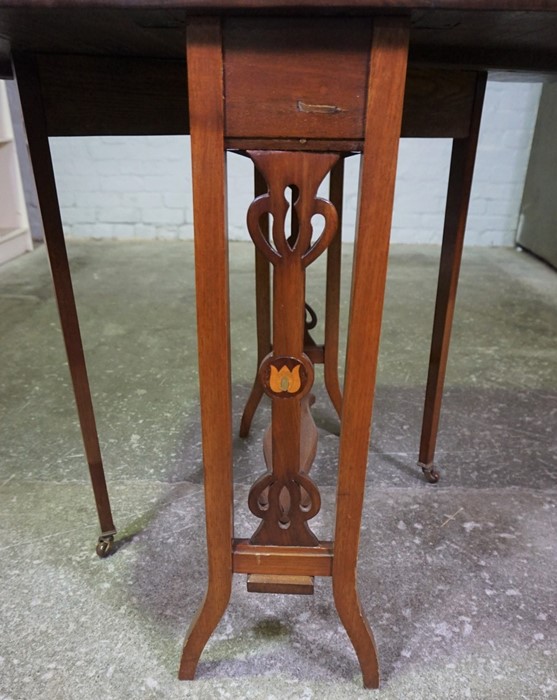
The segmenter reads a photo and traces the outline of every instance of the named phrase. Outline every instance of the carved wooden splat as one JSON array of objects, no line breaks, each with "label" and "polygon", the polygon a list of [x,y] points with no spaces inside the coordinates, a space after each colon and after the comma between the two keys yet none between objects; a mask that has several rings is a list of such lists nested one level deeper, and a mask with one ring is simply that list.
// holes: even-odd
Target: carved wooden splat
[{"label": "carved wooden splat", "polygon": [[[247,216],[248,230],[259,251],[274,266],[273,285],[273,350],[261,363],[259,375],[264,391],[272,398],[271,448],[266,455],[268,470],[252,487],[248,501],[249,509],[263,521],[251,539],[251,544],[318,546],[319,542],[306,523],[320,510],[320,493],[307,473],[316,449],[308,444],[308,440],[316,442],[316,430],[308,427],[309,397],[304,400],[313,385],[313,365],[304,353],[305,329],[305,270],[330,244],[337,232],[338,220],[336,209],[330,201],[316,196],[319,186],[339,158],[338,154],[277,151],[247,151],[267,184],[268,191],[256,198],[249,208]],[[322,232],[316,236],[312,219],[318,213],[324,220]],[[271,235],[267,237],[264,222],[271,218]],[[287,232],[288,213],[291,223]],[[311,460],[304,458],[311,453]]]}]

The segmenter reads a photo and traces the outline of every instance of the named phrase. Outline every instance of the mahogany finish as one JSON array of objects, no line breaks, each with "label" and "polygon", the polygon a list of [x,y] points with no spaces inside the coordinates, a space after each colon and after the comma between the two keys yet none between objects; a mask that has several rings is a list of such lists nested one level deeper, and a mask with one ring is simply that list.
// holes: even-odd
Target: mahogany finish
[{"label": "mahogany finish", "polygon": [[[49,136],[97,135],[189,134],[186,61],[123,57],[46,54],[38,54],[37,60]],[[402,137],[467,137],[475,76],[473,71],[410,66],[408,70],[402,129]],[[331,150],[331,142],[339,149],[339,137],[325,141],[311,137],[300,143],[299,139],[278,139],[274,147],[290,150]],[[241,150],[258,146],[252,134],[248,140],[227,135],[226,148]],[[357,139],[346,140],[342,151],[360,151],[362,146],[362,131]],[[249,112],[245,106],[237,105],[238,111]],[[269,147],[269,140],[265,139],[264,146]]]},{"label": "mahogany finish", "polygon": [[356,571],[377,362],[388,253],[398,149],[407,62],[408,28],[400,21],[384,19],[374,25],[367,101],[365,142],[360,175],[360,196],[353,266],[348,339],[340,440],[333,567],[333,593],[337,610],[355,648],[363,674],[365,687],[379,687],[379,671],[374,639],[361,607],[357,590]]},{"label": "mahogany finish", "polygon": [[[304,353],[305,270],[328,246],[337,232],[338,222],[336,210],[330,202],[317,197],[317,188],[338,159],[338,155],[279,151],[248,151],[250,156],[268,184],[268,192],[255,199],[247,213],[248,230],[256,247],[273,266],[273,303],[272,354],[263,362],[260,372],[260,382],[272,398],[272,458],[268,473],[259,479],[250,491],[249,506],[253,514],[262,519],[262,524],[252,538],[253,544],[286,545],[316,545],[318,541],[308,528],[307,521],[316,515],[320,507],[319,492],[307,474],[308,466],[300,459],[304,452],[302,429],[307,422],[302,420],[302,397],[307,395],[313,383],[313,367]],[[289,206],[284,191],[293,188],[298,195],[292,204],[293,231],[287,233],[285,226]],[[313,240],[312,216],[319,214],[325,218],[325,229],[317,240]],[[272,214],[272,235],[270,241],[266,228],[260,229],[259,220],[267,221]],[[269,366],[269,378],[263,370]],[[281,494],[286,492],[289,497],[281,499]],[[266,493],[264,503],[259,500]],[[277,379],[273,383],[273,372]]]},{"label": "mahogany finish", "polygon": [[[257,368],[271,351],[271,299],[270,276],[270,264],[268,260],[258,247],[255,247],[256,309],[257,349]],[[239,433],[240,437],[247,437],[257,408],[263,396],[263,386],[257,373],[242,415]],[[254,168],[254,190],[256,198],[266,193],[267,187],[264,178],[257,168]],[[268,240],[269,236],[269,216],[262,216],[259,221],[260,234]]]},{"label": "mahogany finish", "polygon": [[247,587],[247,592],[307,595],[312,595],[314,591],[314,580],[312,576],[302,575],[283,575],[275,576],[271,574],[248,574]]},{"label": "mahogany finish", "polygon": [[[249,233],[262,258],[273,265],[272,351],[262,360],[259,375],[260,386],[272,399],[272,423],[264,444],[268,472],[258,479],[249,493],[248,507],[262,522],[247,544],[234,543],[228,528],[217,531],[222,492],[217,503],[217,484],[230,489],[230,454],[226,448],[217,467],[219,440],[209,432],[218,424],[221,436],[229,427],[230,396],[220,406],[210,405],[217,380],[207,369],[229,361],[228,318],[220,314],[218,329],[209,332],[206,299],[228,300],[227,289],[209,287],[208,262],[203,259],[211,251],[211,268],[224,269],[227,251],[223,245],[225,182],[222,164],[228,102],[241,87],[226,81],[227,52],[220,53],[220,19],[196,21],[188,33],[189,77],[196,232],[196,255],[201,398],[204,442],[213,440],[204,456],[208,545],[210,560],[207,596],[189,632],[180,666],[180,678],[192,678],[203,645],[227,605],[232,569],[248,572],[248,591],[311,594],[316,563],[331,562],[335,605],[357,653],[366,687],[376,687],[380,681],[374,639],[360,606],[356,583],[356,565],[381,319],[398,145],[402,119],[408,44],[408,25],[405,20],[385,19],[374,21],[365,102],[360,105],[364,134],[360,212],[355,251],[345,398],[343,403],[335,539],[332,549],[320,543],[307,525],[320,509],[319,491],[307,474],[315,453],[316,432],[309,410],[314,367],[304,351],[310,338],[305,317],[305,270],[338,236],[339,214],[331,201],[317,197],[318,186],[339,160],[339,154],[266,149],[246,151],[267,184],[257,180],[259,194],[250,206],[246,217]],[[333,328],[338,325],[337,275],[338,250],[333,253],[329,323]],[[282,56],[280,37],[268,21],[262,27],[264,46]],[[308,134],[324,132],[323,122],[336,114],[320,111]],[[341,198],[342,169],[333,174],[332,190],[337,201]],[[312,218],[318,213],[325,221],[321,233],[315,237]],[[303,71],[293,87],[305,95]],[[311,25],[304,25],[297,41],[311,35]],[[224,102],[218,97],[224,68]],[[261,141],[261,131],[254,122],[254,138]],[[268,328],[259,337],[264,345],[268,340]],[[325,31],[321,39],[325,45],[332,35]],[[269,309],[266,298],[260,309],[262,315]],[[292,228],[285,229],[289,208]],[[222,23],[226,47],[228,24]],[[210,195],[205,195],[206,183],[211,182]],[[249,570],[250,562],[257,562],[256,571]]]},{"label": "mahogany finish", "polygon": [[[314,311],[306,304],[306,313],[310,310],[310,322],[305,318],[304,352],[313,364],[324,364],[325,387],[339,417],[341,413],[342,395],[339,382],[338,367],[339,322],[340,308],[341,241],[343,196],[344,158],[340,158],[330,171],[329,198],[336,210],[338,222],[337,231],[327,250],[327,268],[325,330],[325,345],[317,345],[311,336],[310,332],[318,322]],[[271,329],[270,268],[269,263],[256,246],[255,268],[256,318],[258,358],[257,364],[258,368],[265,357],[271,350]],[[245,407],[241,419],[239,437],[248,437],[253,417],[264,393],[262,384],[257,373]],[[265,192],[265,182],[255,168],[255,197]],[[259,223],[262,234],[268,239],[268,218],[262,218]]]},{"label": "mahogany finish", "polygon": [[389,8],[396,9],[436,8],[454,10],[471,10],[475,9],[505,11],[555,11],[554,0],[327,0],[304,0],[296,2],[291,0],[227,0],[57,0],[0,0],[0,7],[39,8],[51,8],[55,7],[66,8],[103,8],[169,8],[186,8],[190,7],[206,9],[213,7],[221,9],[231,8],[284,7],[323,7],[332,6],[340,8],[344,6],[352,7],[378,8],[384,10]]},{"label": "mahogany finish", "polygon": [[[455,85],[451,88],[444,75],[431,71],[410,69],[407,73],[403,118],[402,135],[430,133],[434,137],[442,123],[443,134],[450,134],[454,140],[452,165],[450,169],[443,241],[428,380],[425,399],[419,462],[427,479],[434,484],[440,477],[433,464],[452,321],[477,144],[487,75],[483,73],[454,72]],[[324,363],[326,389],[340,418],[342,407],[342,395],[338,375],[338,340],[340,288],[341,243],[340,239],[343,189],[343,162],[341,159],[331,171],[330,196],[339,217],[339,231],[328,250],[326,294],[325,341],[323,346],[317,346],[307,333],[305,351],[313,363]],[[256,270],[256,284],[258,343],[261,333],[265,334],[265,342],[270,345],[270,332],[267,328],[270,309],[259,302],[259,294],[265,294],[264,271]],[[242,417],[240,436],[247,436],[252,419],[263,392],[256,378]],[[441,108],[442,121],[438,123],[440,103],[452,104],[454,112]],[[355,151],[361,151],[361,142],[352,142],[350,147]],[[297,146],[316,148],[310,140]],[[429,132],[424,108],[427,104],[429,116]],[[340,144],[332,142],[325,145],[328,150]],[[279,142],[269,140],[273,147]],[[234,140],[228,140],[227,144],[238,143]],[[339,147],[346,148],[346,142]]]},{"label": "mahogany finish", "polygon": [[325,319],[323,359],[324,369],[324,379],[326,390],[339,418],[341,418],[342,410],[342,394],[339,379],[339,326],[341,278],[343,197],[344,161],[342,158],[333,168],[330,175],[329,196],[337,212],[338,220],[338,229],[337,234],[329,246],[327,253],[326,286]]},{"label": "mahogany finish", "polygon": [[[364,107],[371,33],[371,24],[359,18],[300,18],[293,24],[290,18],[264,19],[250,17],[226,19],[224,45],[226,112],[226,134],[228,138],[300,138],[362,140],[364,131]],[[280,54],[281,69],[277,72],[277,59]]]},{"label": "mahogany finish", "polygon": [[232,581],[232,560],[233,516],[231,374],[228,275],[228,247],[226,217],[226,177],[225,168],[221,33],[219,20],[199,19],[189,25],[187,41],[194,210],[196,226],[195,243],[198,355],[204,474],[205,510],[208,563],[208,578],[206,595],[187,635],[179,670],[179,679],[193,679],[201,652],[228,605]]},{"label": "mahogany finish", "polygon": [[49,54],[39,54],[37,58],[48,131],[50,136],[97,135],[189,134],[189,111],[187,95],[187,68],[185,60],[165,60],[136,57],[80,56]]},{"label": "mahogany finish", "polygon": [[427,479],[433,483],[438,481],[439,475],[434,466],[434,458],[450,339],[464,239],[480,126],[483,103],[487,78],[487,74],[478,74],[469,137],[462,139],[455,139],[453,143],[438,282],[432,338],[419,455],[419,463]]},{"label": "mahogany finish", "polygon": [[248,540],[235,539],[233,543],[233,569],[235,573],[242,573],[246,574],[263,572],[267,574],[282,575],[289,575],[332,576],[333,542],[322,542],[318,545],[309,547],[299,546],[276,546],[270,547],[251,544]]},{"label": "mahogany finish", "polygon": [[48,140],[48,134],[41,97],[40,83],[35,60],[31,57],[17,55],[14,59],[24,117],[28,144],[37,188],[47,250],[64,341],[88,467],[94,493],[101,532],[97,546],[98,556],[106,556],[111,548],[116,531],[112,516],[99,443],[86,366],[60,212],[51,155]]},{"label": "mahogany finish", "polygon": [[[10,74],[10,51],[26,53],[15,60],[65,342],[103,535],[108,543],[114,531],[98,443],[48,145],[48,136],[74,134],[192,133],[199,366],[208,558],[208,589],[184,645],[179,678],[192,679],[203,648],[228,605],[233,573],[248,574],[248,587],[256,591],[310,593],[314,576],[332,576],[335,605],[357,653],[366,688],[379,685],[376,645],[358,598],[356,568],[373,402],[399,136],[450,136],[454,145],[420,458],[433,479],[432,461],[485,80],[477,71],[496,68],[541,72],[557,70],[557,4],[549,0],[298,0],[0,0],[0,72]],[[249,217],[249,230],[257,246],[258,342],[260,369],[243,429],[246,433],[262,390],[273,398],[272,424],[264,443],[268,472],[252,487],[248,505],[263,521],[249,541],[234,539],[232,496],[232,440],[225,149],[246,151],[260,169]],[[319,542],[307,524],[320,506],[319,491],[307,473],[315,455],[315,428],[311,416],[312,361],[324,361],[327,386],[342,417],[334,542]],[[340,239],[336,231],[341,213],[343,155],[363,150],[359,211],[353,271],[344,393],[341,398],[337,370]],[[305,267],[329,246],[325,345],[314,345],[305,318]],[[328,221],[319,241],[312,240],[311,216],[319,211]],[[330,201],[316,199],[316,187],[328,171],[331,175]],[[286,233],[283,218],[290,194],[294,192],[292,229]],[[269,262],[274,266],[272,335],[270,325]],[[265,77],[251,70],[254,54]]]},{"label": "mahogany finish", "polygon": [[[319,492],[307,474],[308,465],[303,460],[304,402],[314,380],[311,365],[304,352],[307,335],[305,319],[305,268],[332,243],[338,232],[338,214],[332,202],[317,198],[317,187],[339,158],[336,154],[263,150],[248,152],[267,184],[267,192],[258,196],[247,211],[248,230],[258,250],[274,267],[272,351],[262,362],[259,377],[263,389],[272,397],[272,421],[267,461],[269,471],[253,485],[249,498],[249,509],[263,521],[247,546],[260,546],[262,552],[291,547],[288,563],[321,545],[306,523],[320,510]],[[336,527],[332,561],[333,591],[338,612],[354,645],[367,687],[377,687],[379,678],[374,639],[360,606],[356,583],[356,565],[381,318],[398,144],[402,118],[409,29],[405,21],[384,19],[374,22],[364,120],[365,124],[360,211],[355,253],[346,382],[341,435]],[[313,569],[298,570],[293,574],[265,569],[248,579],[249,590],[304,593],[312,591],[312,582],[298,577],[313,575]],[[186,674],[183,661],[180,677],[190,677],[194,670],[194,657],[187,651],[200,623],[194,623],[185,647]],[[318,213],[325,218],[324,230],[316,240],[313,236],[312,217]],[[284,229],[289,206],[293,207],[292,231]],[[195,35],[188,42],[188,55],[199,52]],[[190,114],[196,112],[196,93],[190,92]],[[204,124],[213,137],[223,126]],[[208,499],[206,503],[208,526],[213,506]],[[225,113],[227,108],[230,85],[225,85]],[[190,72],[190,91],[194,81],[203,78]],[[271,236],[267,228],[270,213],[273,221]],[[291,206],[286,195],[290,189],[294,194]],[[313,127],[322,130],[321,116]],[[267,38],[267,45],[278,48],[277,44]],[[338,193],[338,172],[333,183]],[[205,473],[212,469],[205,459]],[[198,188],[205,180],[195,180]],[[207,625],[199,635],[206,636]]]},{"label": "mahogany finish", "polygon": [[557,55],[557,4],[551,0],[0,0],[0,38],[0,72],[10,73],[9,50],[46,53],[141,57],[183,60],[186,21],[192,16],[210,13],[225,15],[240,14],[264,16],[271,14],[299,16],[318,13],[361,15],[408,13],[411,22],[410,57],[412,61],[434,65],[453,65],[478,70],[512,70],[554,73]]}]

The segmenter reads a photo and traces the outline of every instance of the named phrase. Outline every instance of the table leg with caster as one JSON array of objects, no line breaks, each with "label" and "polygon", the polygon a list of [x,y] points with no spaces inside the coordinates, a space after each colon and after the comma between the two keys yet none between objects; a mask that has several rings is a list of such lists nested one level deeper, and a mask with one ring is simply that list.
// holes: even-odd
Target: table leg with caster
[{"label": "table leg with caster", "polygon": [[98,437],[77,313],[62,225],[42,100],[40,80],[35,59],[31,55],[14,56],[14,69],[20,88],[20,94],[29,149],[37,190],[45,234],[45,239],[53,280],[63,336],[88,466],[96,503],[101,532],[96,549],[98,555],[103,558],[110,553],[116,531],[113,521]]},{"label": "table leg with caster", "polygon": [[418,465],[422,468],[425,478],[431,483],[436,483],[439,479],[439,474],[434,465],[434,460],[444,383],[462,254],[466,223],[472,183],[487,74],[479,73],[477,79],[476,88],[468,138],[454,139],[451,160],[445,218],[432,337],[421,434]]}]

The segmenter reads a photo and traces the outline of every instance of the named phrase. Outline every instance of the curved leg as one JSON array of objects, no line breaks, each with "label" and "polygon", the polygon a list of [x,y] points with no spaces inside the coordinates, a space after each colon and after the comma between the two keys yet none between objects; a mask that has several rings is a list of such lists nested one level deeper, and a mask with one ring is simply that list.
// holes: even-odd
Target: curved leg
[{"label": "curved leg", "polygon": [[333,568],[333,585],[337,609],[358,656],[366,687],[377,687],[379,682],[378,662],[372,634],[361,608],[356,588],[356,571],[369,444],[386,276],[396,169],[406,72],[409,27],[405,21],[393,18],[375,21],[370,65],[364,150],[361,167],[359,213],[354,253],[349,328],[340,441]]},{"label": "curved leg", "polygon": [[356,653],[362,672],[364,688],[378,688],[380,680],[379,671],[379,665],[374,637],[366,617],[362,610],[356,584],[355,576],[349,575],[333,575],[333,594],[336,608],[342,623],[345,628]]},{"label": "curved leg", "polygon": [[63,336],[87,462],[94,494],[101,532],[97,546],[97,554],[101,557],[107,556],[110,552],[116,531],[114,526],[97,431],[79,324],[59,207],[40,86],[40,80],[36,63],[33,57],[19,56],[14,59],[14,65],[20,88],[20,94],[29,148],[41,211],[47,249]]},{"label": "curved leg", "polygon": [[210,577],[207,586],[207,591],[201,606],[188,631],[184,645],[178,675],[179,680],[193,680],[200,656],[209,638],[225,612],[230,598],[232,578],[231,571],[230,575],[219,581],[218,577]]},{"label": "curved leg", "polygon": [[220,23],[218,18],[191,21],[187,31],[187,56],[189,88],[194,212],[194,230],[199,377],[204,471],[205,513],[207,537],[208,573],[207,593],[198,614],[191,626],[184,646],[179,673],[179,679],[192,679],[203,648],[226,608],[230,595],[232,576],[233,498],[232,477],[232,429],[228,276],[228,248],[226,222],[226,188],[223,119],[222,57]]},{"label": "curved leg", "polygon": [[[255,256],[256,298],[256,314],[258,359],[257,369],[271,349],[271,312],[270,289],[270,264],[256,247]],[[248,436],[253,418],[264,393],[257,371],[253,385],[242,415],[239,434],[243,438]],[[268,190],[264,178],[255,168],[254,185],[255,197],[260,196]],[[269,235],[268,217],[264,217],[260,223],[261,229],[267,240]]]},{"label": "curved leg", "polygon": [[439,475],[434,466],[434,458],[447,362],[464,238],[480,126],[481,116],[487,74],[479,73],[477,79],[473,110],[471,118],[469,137],[462,139],[455,139],[453,143],[444,227],[432,337],[418,463],[429,483],[436,483],[439,479]]},{"label": "curved leg", "polygon": [[344,159],[340,159],[331,171],[330,180],[330,199],[337,211],[339,219],[338,232],[327,251],[326,296],[324,352],[324,375],[325,385],[331,401],[340,419],[342,410],[342,393],[339,382],[338,367],[339,324],[340,302],[341,255],[342,241],[342,222]]}]

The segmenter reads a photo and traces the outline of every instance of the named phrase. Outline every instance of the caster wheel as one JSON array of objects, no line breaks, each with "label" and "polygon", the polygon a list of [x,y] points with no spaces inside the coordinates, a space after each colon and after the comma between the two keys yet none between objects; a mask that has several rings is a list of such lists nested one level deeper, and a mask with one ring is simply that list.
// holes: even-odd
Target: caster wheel
[{"label": "caster wheel", "polygon": [[440,476],[439,472],[435,470],[434,465],[426,466],[419,464],[422,469],[424,476],[428,483],[435,484],[439,482]]},{"label": "caster wheel", "polygon": [[114,540],[112,535],[107,537],[100,537],[98,542],[96,546],[96,554],[101,558],[106,558],[111,552]]}]

